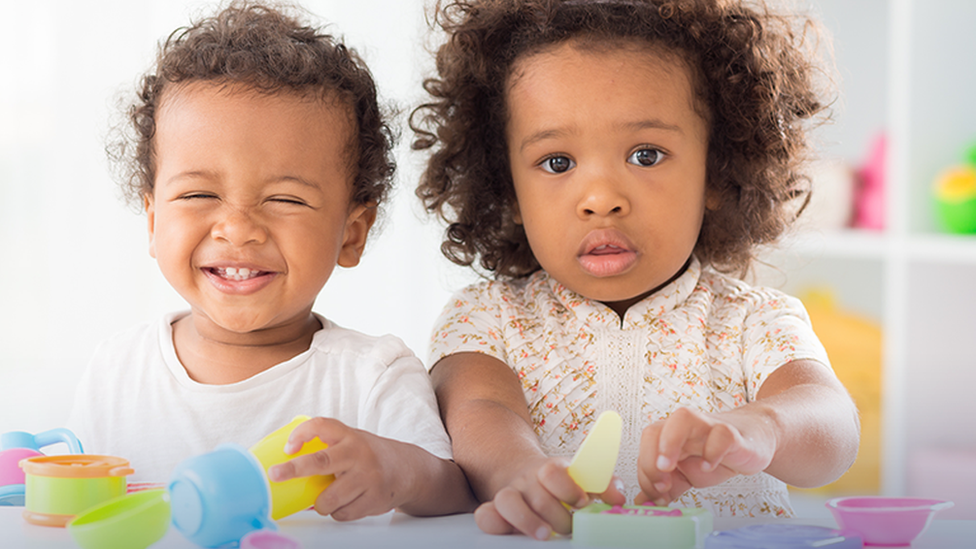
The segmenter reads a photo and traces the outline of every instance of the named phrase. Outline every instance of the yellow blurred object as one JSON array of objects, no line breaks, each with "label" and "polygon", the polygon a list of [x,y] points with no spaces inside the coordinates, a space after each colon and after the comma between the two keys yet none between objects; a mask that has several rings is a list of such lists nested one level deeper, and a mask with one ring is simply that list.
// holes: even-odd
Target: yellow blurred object
[{"label": "yellow blurred object", "polygon": [[954,201],[959,201],[969,199],[976,197],[976,168],[967,165],[965,166],[957,166],[947,169],[939,175],[936,181],[935,190],[937,197],[943,200]]},{"label": "yellow blurred object", "polygon": [[859,411],[861,426],[861,434],[859,450],[856,460],[849,470],[835,482],[819,488],[801,491],[825,495],[874,494],[880,491],[881,366],[882,346],[882,332],[878,323],[837,308],[833,294],[828,290],[818,289],[806,292],[801,298],[809,314],[815,332],[825,348],[834,371],[851,395]]}]

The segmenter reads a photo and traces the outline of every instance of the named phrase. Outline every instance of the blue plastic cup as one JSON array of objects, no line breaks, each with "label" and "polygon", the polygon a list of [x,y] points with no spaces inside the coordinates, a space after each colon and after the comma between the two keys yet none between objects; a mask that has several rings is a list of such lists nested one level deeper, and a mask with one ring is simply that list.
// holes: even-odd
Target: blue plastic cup
[{"label": "blue plastic cup", "polygon": [[270,516],[271,500],[269,487],[261,463],[243,447],[235,444],[223,444],[213,451],[187,459],[177,466],[172,475],[168,486],[171,507],[172,523],[187,539],[200,546],[211,548],[237,543],[248,533],[260,529],[277,529]]}]

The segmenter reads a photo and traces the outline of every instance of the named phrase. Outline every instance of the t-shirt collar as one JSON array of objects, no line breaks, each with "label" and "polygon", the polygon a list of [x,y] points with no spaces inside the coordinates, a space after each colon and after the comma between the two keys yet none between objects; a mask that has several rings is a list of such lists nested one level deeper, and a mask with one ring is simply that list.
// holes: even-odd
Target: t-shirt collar
[{"label": "t-shirt collar", "polygon": [[630,307],[626,312],[622,323],[616,313],[603,303],[587,298],[571,290],[547,275],[549,287],[559,302],[575,315],[580,320],[590,325],[624,328],[643,328],[649,326],[654,319],[662,316],[680,306],[689,298],[697,285],[701,274],[701,264],[693,255],[687,269],[669,284]]}]

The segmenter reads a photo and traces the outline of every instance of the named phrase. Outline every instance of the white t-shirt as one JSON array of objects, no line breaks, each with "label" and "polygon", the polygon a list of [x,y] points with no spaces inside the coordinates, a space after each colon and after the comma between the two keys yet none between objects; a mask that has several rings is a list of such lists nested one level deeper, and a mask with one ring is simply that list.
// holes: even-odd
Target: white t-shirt
[{"label": "white t-shirt", "polygon": [[428,375],[421,361],[396,336],[375,337],[339,327],[319,316],[323,328],[315,333],[308,351],[243,381],[226,385],[205,385],[192,380],[176,356],[171,324],[188,313],[167,314],[160,322],[144,324],[122,332],[99,346],[79,384],[68,426],[78,436],[87,453],[112,455],[128,459],[135,472],[129,482],[166,482],[175,466],[188,457],[211,451],[220,443],[232,442],[248,447],[299,415],[331,417],[351,427],[419,446],[440,458],[451,459],[450,442],[442,424]]},{"label": "white t-shirt", "polygon": [[[574,293],[542,271],[514,282],[482,282],[455,293],[434,328],[429,366],[451,353],[481,352],[507,363],[519,377],[540,444],[549,456],[573,456],[601,411],[616,410],[624,421],[622,443],[615,473],[623,480],[629,500],[639,493],[637,466],[642,428],[668,416],[678,407],[692,407],[708,413],[727,411],[753,400],[764,380],[778,367],[798,359],[813,359],[829,367],[826,352],[815,335],[801,301],[774,290],[754,287],[709,269],[703,269],[695,258],[687,270],[672,283],[630,307],[622,319],[606,305]],[[688,490],[674,505],[709,508],[718,516],[792,516],[786,484],[765,473],[750,476],[737,476],[715,487]]]}]

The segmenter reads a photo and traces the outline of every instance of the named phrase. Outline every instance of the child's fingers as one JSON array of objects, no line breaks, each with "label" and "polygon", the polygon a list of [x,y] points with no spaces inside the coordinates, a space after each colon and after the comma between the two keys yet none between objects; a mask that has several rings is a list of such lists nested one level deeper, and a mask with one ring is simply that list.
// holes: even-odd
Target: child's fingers
[{"label": "child's fingers", "polygon": [[702,453],[703,462],[701,469],[706,472],[710,472],[716,469],[723,461],[728,454],[739,446],[737,432],[733,430],[731,426],[721,423],[712,426],[705,443]]},{"label": "child's fingers", "polygon": [[474,513],[474,517],[477,525],[483,532],[494,535],[505,535],[519,532],[499,514],[493,501],[488,501],[477,508]]},{"label": "child's fingers", "polygon": [[669,472],[674,470],[679,461],[690,455],[701,455],[704,449],[704,444],[712,423],[700,412],[686,408],[678,408],[663,422],[658,442],[658,456],[655,464],[660,471]]},{"label": "child's fingers", "polygon": [[364,510],[365,506],[356,507],[352,504],[363,497],[366,491],[365,486],[361,483],[351,482],[347,477],[339,477],[316,498],[314,508],[318,514],[325,516],[331,516],[337,520],[353,520],[365,516],[369,513]]},{"label": "child's fingers", "polygon": [[605,503],[612,505],[622,505],[626,504],[626,497],[624,484],[619,477],[614,476],[612,479],[608,489],[601,494],[599,494],[600,499]]},{"label": "child's fingers", "polygon": [[290,455],[298,452],[304,444],[316,438],[330,446],[342,439],[351,428],[341,422],[331,418],[315,417],[304,422],[294,429],[290,435],[284,449],[285,453]]},{"label": "child's fingers", "polygon": [[273,466],[268,471],[268,478],[274,482],[281,482],[295,478],[316,475],[323,475],[336,474],[340,468],[333,456],[330,448],[309,454],[303,455]]},{"label": "child's fingers", "polygon": [[567,470],[568,461],[564,459],[550,459],[536,473],[537,480],[550,495],[572,507],[583,507],[589,502],[589,496],[570,476]]},{"label": "child's fingers", "polygon": [[[545,540],[549,538],[557,525],[553,525],[545,520],[525,498],[521,492],[511,487],[507,487],[500,490],[494,498],[495,509],[501,517],[519,531],[538,540]],[[562,531],[568,533],[571,528],[571,519],[568,512],[556,498],[549,496],[550,500],[544,503],[538,499],[532,502],[535,506],[558,509],[570,519],[561,525]]]}]

